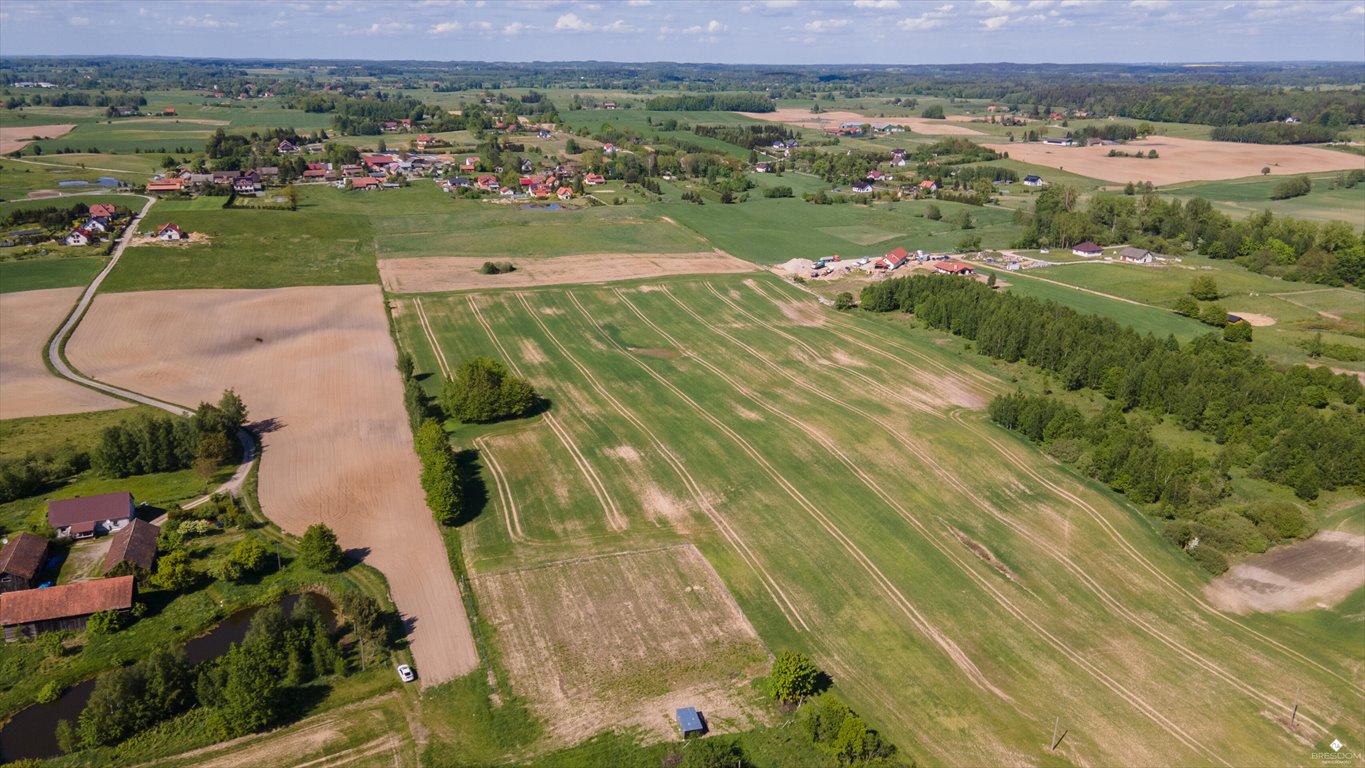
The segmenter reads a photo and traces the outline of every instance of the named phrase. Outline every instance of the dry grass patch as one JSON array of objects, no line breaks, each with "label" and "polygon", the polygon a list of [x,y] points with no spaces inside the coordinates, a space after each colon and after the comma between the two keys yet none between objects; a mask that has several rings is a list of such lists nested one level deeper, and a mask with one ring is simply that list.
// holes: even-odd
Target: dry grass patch
[{"label": "dry grass patch", "polygon": [[1272,175],[1290,175],[1319,171],[1349,170],[1365,167],[1365,161],[1360,156],[1313,147],[1289,145],[1274,145],[1205,141],[1168,137],[1155,137],[1127,143],[1122,150],[1128,152],[1156,150],[1159,158],[1108,157],[1111,146],[1064,147],[1035,143],[1020,143],[987,145],[998,152],[1008,152],[1011,159],[1061,169],[1087,177],[1118,183],[1149,181],[1159,186],[1198,180],[1222,180],[1259,176],[1262,168],[1268,167]]},{"label": "dry grass patch", "polygon": [[697,549],[690,544],[654,550],[606,555],[475,577],[486,619],[493,625],[513,690],[527,699],[534,712],[544,720],[551,742],[565,744],[579,741],[603,729],[638,727],[657,740],[677,738],[672,720],[675,707],[696,706],[716,730],[726,730],[725,721],[743,724],[763,717],[761,710],[750,705],[749,679],[764,673],[768,654],[727,589]]},{"label": "dry grass patch", "polygon": [[7,154],[20,151],[26,147],[35,136],[44,139],[53,139],[62,137],[75,128],[75,124],[56,124],[52,125],[28,126],[10,126],[0,127],[0,154]]},{"label": "dry grass patch", "polygon": [[47,370],[43,363],[46,342],[74,305],[83,288],[72,287],[0,294],[0,419],[98,411],[128,407],[127,403],[56,377]]},{"label": "dry grass patch", "polygon": [[402,386],[378,286],[350,286],[246,290],[191,290],[99,295],[66,349],[72,362],[91,376],[169,401],[188,405],[215,400],[230,386],[243,398],[258,423],[263,445],[258,492],[267,516],[296,536],[313,523],[324,522],[333,528],[344,548],[360,550],[366,562],[386,574],[397,609],[412,622],[412,648],[423,683],[436,684],[470,672],[479,661],[443,543],[418,484],[420,472],[402,402]]},{"label": "dry grass patch", "polygon": [[480,274],[479,269],[488,260],[476,257],[424,257],[385,259],[379,260],[379,270],[385,289],[399,293],[438,292],[477,289],[511,288],[578,283],[598,283],[672,275],[750,272],[755,266],[717,250],[709,252],[662,254],[588,254],[515,261],[516,271],[503,274]]},{"label": "dry grass patch", "polygon": [[1307,610],[1331,607],[1365,584],[1365,537],[1341,531],[1322,531],[1306,541],[1272,549],[1235,566],[1211,582],[1205,589],[1206,596],[1217,608],[1237,613]]}]

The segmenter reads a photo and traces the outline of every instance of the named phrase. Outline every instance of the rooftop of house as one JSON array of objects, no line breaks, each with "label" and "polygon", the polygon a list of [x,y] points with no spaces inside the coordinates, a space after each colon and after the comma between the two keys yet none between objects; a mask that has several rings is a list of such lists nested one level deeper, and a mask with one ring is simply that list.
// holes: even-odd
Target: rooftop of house
[{"label": "rooftop of house", "polygon": [[6,573],[32,581],[41,568],[47,552],[48,542],[46,538],[25,532],[12,535],[0,551],[0,573]]},{"label": "rooftop of house", "polygon": [[51,525],[58,528],[67,527],[84,523],[107,520],[127,519],[131,516],[132,495],[125,491],[48,502],[48,520]]},{"label": "rooftop of house", "polygon": [[139,519],[135,519],[130,525],[126,526],[113,537],[105,558],[103,572],[106,573],[120,563],[126,561],[145,570],[150,570],[155,560],[160,527]]},{"label": "rooftop of house", "polygon": [[135,586],[133,575],[113,578],[85,581],[48,588],[6,593],[0,596],[0,625],[7,626],[86,615],[109,610],[125,610],[132,607]]}]

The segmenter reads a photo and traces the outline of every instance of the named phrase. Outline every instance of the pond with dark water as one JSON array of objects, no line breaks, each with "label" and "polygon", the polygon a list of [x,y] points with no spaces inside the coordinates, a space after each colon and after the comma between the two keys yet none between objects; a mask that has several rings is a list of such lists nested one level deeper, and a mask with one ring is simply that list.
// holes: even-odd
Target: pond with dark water
[{"label": "pond with dark water", "polygon": [[[94,690],[96,679],[92,678],[65,690],[54,702],[29,706],[14,715],[0,730],[0,764],[27,758],[38,759],[60,756],[55,731],[58,721],[67,719],[74,726]],[[262,607],[256,606],[233,613],[206,633],[185,642],[183,647],[188,661],[195,664],[214,659],[226,653],[232,644],[241,642],[247,633],[252,619]],[[324,595],[316,595],[318,608],[326,625],[335,628],[335,607]],[[287,614],[292,611],[301,595],[286,595],[280,603]]]}]

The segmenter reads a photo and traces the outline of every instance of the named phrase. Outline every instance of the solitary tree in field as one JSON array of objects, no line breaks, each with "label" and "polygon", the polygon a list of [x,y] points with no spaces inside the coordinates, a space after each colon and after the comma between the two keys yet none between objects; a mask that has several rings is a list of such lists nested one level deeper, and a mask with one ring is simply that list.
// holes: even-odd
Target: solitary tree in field
[{"label": "solitary tree in field", "polygon": [[1261,170],[1261,174],[1264,175],[1269,175],[1271,171],[1272,170],[1268,167],[1263,167]]},{"label": "solitary tree in field", "polygon": [[795,702],[815,693],[820,671],[806,655],[792,651],[786,651],[776,657],[768,682],[769,693],[775,699],[781,702]]},{"label": "solitary tree in field", "polygon": [[332,571],[340,565],[342,553],[334,533],[326,524],[316,523],[307,529],[299,544],[299,556],[305,566],[321,571]]},{"label": "solitary tree in field", "polygon": [[1206,275],[1202,275],[1194,278],[1189,289],[1189,294],[1195,298],[1202,301],[1211,301],[1219,298],[1219,291],[1216,282],[1213,277]]}]

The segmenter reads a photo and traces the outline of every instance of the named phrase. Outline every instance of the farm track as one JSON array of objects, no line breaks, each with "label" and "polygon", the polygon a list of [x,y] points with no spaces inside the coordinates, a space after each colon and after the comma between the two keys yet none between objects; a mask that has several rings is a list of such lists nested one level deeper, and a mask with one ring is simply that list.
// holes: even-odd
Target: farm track
[{"label": "farm track", "polygon": [[[1188,746],[1200,750],[1222,762],[1215,753],[1186,733],[1140,697],[1122,686],[1085,660],[1072,648],[1037,624],[992,585],[983,579],[955,553],[944,547],[918,520],[856,468],[855,472],[869,488],[923,535],[926,540],[946,557],[957,564],[963,572],[992,594],[1001,606],[1029,625],[1055,648],[1069,656],[1137,708]],[[930,457],[930,452],[903,439],[898,431],[874,415],[831,397],[819,389],[793,375],[752,348],[725,332],[684,304],[665,289],[671,299],[712,332],[729,340],[797,385],[834,404],[840,406],[881,425],[890,436],[932,466],[940,477],[966,495],[985,511],[1000,519],[1005,520],[992,507],[973,493]],[[836,454],[848,465],[850,461],[836,450]],[[823,439],[815,432],[809,432],[815,440]]]},{"label": "farm track", "polygon": [[493,476],[499,503],[503,510],[503,519],[510,538],[513,542],[525,542],[527,538],[521,528],[517,505],[512,495],[512,490],[500,466],[491,451],[487,441],[484,437],[478,437],[473,442],[476,448],[487,461],[490,472]]},{"label": "farm track", "polygon": [[[855,558],[919,631],[937,644],[968,678],[984,689],[1011,703],[1011,698],[987,679],[965,653],[945,634],[926,619],[884,573],[837,525],[812,503],[742,438],[709,414],[702,411],[707,418],[743,444],[746,450],[783,488],[804,509],[837,541]],[[895,502],[872,482],[858,466],[831,441],[809,425],[768,403],[695,352],[686,350],[686,354],[758,406],[791,423],[836,456],[876,494],[891,505]],[[619,299],[648,326],[680,351],[687,349],[617,291]],[[708,323],[705,319],[689,310],[702,326],[718,334],[728,335]],[[677,298],[665,289],[665,294],[676,303]]]},{"label": "farm track", "polygon": [[[1066,555],[977,496],[945,474],[944,476],[983,510],[1050,555],[1118,614],[1165,645],[1248,696],[1274,708],[1283,706],[1283,701],[1257,688],[1245,684],[1236,676],[1155,628],[1126,608]],[[1200,608],[1247,631],[1278,649],[1318,668],[1349,684],[1353,683],[1335,672],[1270,638],[1248,629],[1183,588],[1144,557],[1090,504],[1045,478],[1001,443],[967,421],[961,408],[950,411],[949,417],[987,442],[1009,463],[1057,495],[1081,508],[1113,540],[1142,567],[1164,584],[1189,599]],[[954,373],[949,368],[918,351],[903,346],[899,348],[948,374]],[[757,319],[721,295],[712,286],[711,291],[738,311],[753,319]],[[771,328],[776,333],[797,343],[803,343],[784,332]],[[1320,729],[1322,725],[1302,715],[1301,720]],[[892,393],[908,405],[917,405],[914,401]],[[903,366],[916,370],[902,361],[896,360]],[[815,350],[803,344],[810,352]]]},{"label": "farm track", "polygon": [[[731,546],[759,577],[769,595],[787,620],[795,628],[798,623],[809,632],[809,627],[787,595],[760,563],[748,545],[711,504],[699,484],[686,469],[680,459],[632,412],[621,404],[587,367],[582,364],[555,336],[528,302],[524,294],[518,293],[517,297],[528,314],[551,342],[591,384],[594,390],[606,400],[617,413],[644,433],[678,476],[698,506]],[[585,316],[601,334],[606,335],[591,317],[584,312]],[[566,293],[581,312],[583,308],[570,293]]]},{"label": "farm track", "polygon": [[[546,423],[559,438],[583,474],[590,487],[602,506],[608,526],[613,530],[622,531],[628,527],[628,522],[621,512],[600,478],[574,442],[568,432],[558,421],[552,413],[546,412],[544,416]],[[497,349],[516,375],[527,378],[496,334],[482,313],[473,295],[469,295],[468,302],[474,316]]]}]

